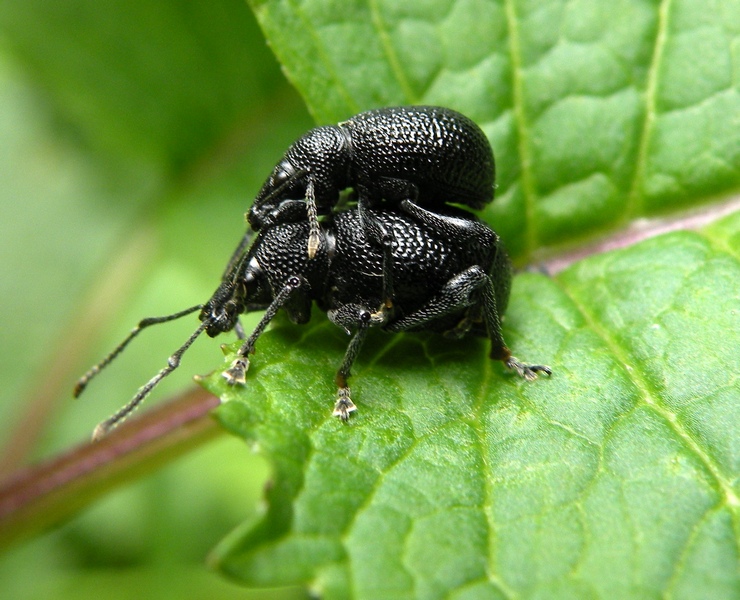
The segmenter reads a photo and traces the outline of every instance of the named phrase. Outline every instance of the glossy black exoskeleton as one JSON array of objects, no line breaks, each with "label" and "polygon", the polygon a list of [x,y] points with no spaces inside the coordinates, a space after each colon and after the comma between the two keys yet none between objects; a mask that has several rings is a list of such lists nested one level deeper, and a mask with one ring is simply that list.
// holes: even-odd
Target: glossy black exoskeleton
[{"label": "glossy black exoskeleton", "polygon": [[[338,213],[321,223],[323,236],[314,259],[309,259],[304,249],[311,225],[305,220],[266,227],[205,305],[193,307],[172,316],[143,320],[121,346],[79,381],[78,391],[144,327],[200,310],[201,326],[169,360],[167,366],[145,385],[127,406],[97,428],[98,438],[128,415],[162,378],[178,367],[182,354],[204,329],[210,337],[238,328],[239,314],[255,310],[265,310],[262,319],[238,351],[238,356],[223,374],[231,384],[243,384],[256,341],[281,308],[299,325],[309,321],[313,301],[328,314],[329,319],[353,335],[336,377],[338,391],[334,414],[345,420],[355,408],[348,385],[349,372],[369,329],[375,326],[388,332],[428,330],[459,338],[469,334],[487,336],[491,341],[490,357],[503,362],[527,379],[534,379],[539,371],[551,374],[548,366],[523,364],[512,356],[502,337],[501,317],[509,300],[511,273],[508,257],[496,233],[467,212],[449,207],[442,213],[428,211],[404,199],[402,210],[367,209],[371,217],[392,233],[394,239],[391,278],[384,268],[384,253],[366,234],[357,208]],[[391,284],[394,288],[393,303],[386,302]]]},{"label": "glossy black exoskeleton", "polygon": [[[362,214],[366,207],[380,206],[381,201],[397,206],[402,200],[409,200],[436,211],[449,201],[479,210],[493,200],[495,169],[492,149],[484,133],[472,120],[454,110],[432,106],[407,106],[385,108],[363,112],[337,125],[314,128],[292,144],[264,184],[246,217],[255,231],[271,225],[308,219],[310,226],[307,246],[309,257],[313,257],[318,249],[320,231],[316,214],[326,214],[337,204],[340,192],[354,187],[358,201],[358,209]],[[381,223],[363,214],[363,226],[377,244],[389,248],[392,242]]]}]

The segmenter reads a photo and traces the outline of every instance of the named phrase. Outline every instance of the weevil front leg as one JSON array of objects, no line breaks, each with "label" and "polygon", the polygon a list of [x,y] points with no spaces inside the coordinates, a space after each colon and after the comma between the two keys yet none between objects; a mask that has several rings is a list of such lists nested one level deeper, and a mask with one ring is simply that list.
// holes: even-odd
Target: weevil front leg
[{"label": "weevil front leg", "polygon": [[341,365],[337,373],[335,381],[338,388],[336,402],[332,414],[337,417],[346,422],[349,418],[351,413],[357,410],[356,405],[352,401],[348,384],[351,368],[359,353],[368,331],[368,327],[360,327],[351,339]]},{"label": "weevil front leg", "polygon": [[299,291],[305,281],[301,276],[294,275],[289,277],[283,287],[270,304],[256,327],[238,351],[237,356],[229,368],[223,371],[222,375],[230,385],[246,384],[245,376],[249,366],[249,360],[248,355],[254,353],[254,345],[269,323],[283,306]]}]

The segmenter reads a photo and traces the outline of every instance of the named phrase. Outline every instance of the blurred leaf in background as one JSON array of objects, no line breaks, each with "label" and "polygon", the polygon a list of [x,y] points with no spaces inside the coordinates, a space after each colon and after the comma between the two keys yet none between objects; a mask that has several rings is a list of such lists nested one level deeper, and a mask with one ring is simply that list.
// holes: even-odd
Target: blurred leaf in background
[{"label": "blurred leaf in background", "polygon": [[[244,394],[228,390],[217,377],[208,385],[232,400],[218,414],[225,425],[262,450],[273,470],[264,511],[253,513],[268,468],[236,441],[224,439],[105,501],[63,528],[7,554],[0,566],[0,579],[13,597],[77,597],[114,589],[123,596],[190,597],[242,594],[201,573],[200,559],[226,529],[245,520],[219,547],[214,559],[224,571],[247,585],[305,585],[330,597],[579,598],[738,597],[738,512],[737,373],[740,368],[738,221],[736,213],[696,234],[675,234],[577,264],[552,280],[535,274],[517,277],[504,335],[521,358],[553,364],[555,377],[529,385],[513,380],[485,358],[484,343],[452,346],[431,336],[373,336],[355,367],[359,415],[348,428],[329,417],[333,376],[347,339],[319,315],[303,330],[282,323],[263,336]],[[78,374],[112,347],[140,317],[168,313],[207,299],[244,227],[241,215],[276,159],[312,122],[282,77],[246,7],[239,2],[70,2],[10,2],[0,5],[2,170],[4,319],[2,429],[5,439],[18,435],[19,415],[41,414],[43,439],[29,449],[38,457],[67,446],[123,403],[191,331],[193,320],[161,327],[130,351],[75,404],[59,405]],[[679,0],[657,4],[634,0],[526,3],[479,0],[390,2],[252,0],[251,5],[285,73],[318,123],[332,123],[369,107],[413,103],[443,104],[467,113],[485,128],[498,158],[498,198],[485,214],[520,264],[547,255],[550,246],[577,244],[641,218],[691,206],[711,216],[710,200],[729,197],[740,189],[739,3]],[[215,366],[215,343],[200,340],[158,395],[167,395]]]},{"label": "blurred leaf in background", "polygon": [[[299,99],[286,83],[247,6],[238,0],[222,2],[82,2],[4,2],[0,8],[0,157],[2,220],[0,230],[3,331],[0,343],[2,439],[18,441],[6,457],[5,470],[85,440],[95,423],[114,411],[139,385],[153,374],[192,329],[194,321],[165,328],[144,341],[82,399],[71,402],[73,380],[111,348],[141,317],[167,313],[205,300],[215,287],[228,257],[245,229],[243,215],[256,188],[289,142],[311,125]],[[267,471],[265,463],[237,441],[225,438],[100,503],[65,527],[6,554],[0,562],[0,596],[22,598],[104,597],[245,597],[204,569],[204,557],[217,540],[237,522],[255,513]],[[217,344],[202,342],[186,360],[187,368],[167,382],[163,395],[191,385],[194,372],[207,372],[219,355]]]}]

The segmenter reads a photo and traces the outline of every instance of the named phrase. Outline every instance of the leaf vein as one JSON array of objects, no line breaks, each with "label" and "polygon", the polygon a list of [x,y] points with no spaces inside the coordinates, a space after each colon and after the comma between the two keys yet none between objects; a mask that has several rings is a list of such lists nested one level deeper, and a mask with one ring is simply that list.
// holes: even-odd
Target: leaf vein
[{"label": "leaf vein", "polygon": [[[700,444],[695,441],[682,425],[676,415],[660,403],[659,399],[651,392],[647,376],[636,361],[630,361],[627,353],[600,324],[585,307],[577,301],[576,297],[570,294],[566,286],[560,285],[561,288],[581,314],[593,332],[600,337],[616,359],[624,365],[626,370],[639,393],[643,403],[661,417],[665,423],[687,450],[697,458],[715,483],[732,515],[736,538],[740,549],[740,501],[733,488],[731,481],[722,471],[709,454]],[[632,367],[627,369],[628,364]]]},{"label": "leaf vein", "polygon": [[643,124],[639,134],[638,150],[632,184],[627,198],[626,215],[627,219],[634,217],[642,212],[641,198],[643,181],[645,176],[646,165],[654,122],[656,117],[656,99],[658,84],[658,77],[662,61],[667,34],[667,26],[671,4],[671,0],[662,0],[658,10],[658,20],[653,51],[648,71],[647,83],[644,95],[645,100]]},{"label": "leaf vein", "polygon": [[704,514],[699,517],[689,533],[683,548],[678,559],[675,564],[673,571],[665,586],[664,595],[666,599],[673,597],[678,581],[683,569],[686,565],[690,552],[694,545],[701,531],[703,525],[715,514],[725,507],[723,501],[707,509]]},{"label": "leaf vein", "polygon": [[408,78],[405,73],[402,65],[394,49],[392,41],[386,25],[381,16],[377,0],[370,0],[369,3],[372,21],[376,28],[383,51],[387,59],[393,73],[400,86],[407,103],[412,104],[417,103],[418,99],[412,89]]},{"label": "leaf vein", "polygon": [[491,378],[491,362],[487,355],[483,353],[483,372],[480,390],[473,409],[474,418],[467,421],[476,439],[483,471],[481,475],[483,479],[484,493],[483,509],[486,519],[486,532],[488,551],[488,558],[486,562],[488,581],[497,587],[506,598],[512,599],[518,596],[506,586],[500,576],[496,574],[497,570],[496,554],[494,549],[496,536],[493,513],[493,496],[492,483],[495,479],[494,474],[487,457],[486,450],[486,437],[481,424],[481,413],[488,395]]},{"label": "leaf vein", "polygon": [[323,42],[317,32],[313,22],[307,17],[301,5],[293,0],[288,0],[289,5],[302,22],[303,28],[310,36],[315,46],[317,55],[324,66],[327,74],[333,83],[334,88],[345,101],[351,114],[355,114],[360,110],[352,95],[346,87],[342,79],[337,73],[333,63],[330,58],[330,54],[326,52]]},{"label": "leaf vein", "polygon": [[522,68],[521,45],[517,23],[517,17],[514,5],[514,0],[505,0],[504,5],[508,29],[509,51],[511,58],[512,82],[512,107],[517,135],[517,150],[519,157],[521,172],[521,183],[524,202],[525,228],[525,254],[529,257],[537,245],[538,235],[536,218],[534,214],[535,210],[536,186],[531,165],[531,156],[524,104],[524,86],[521,74]]}]

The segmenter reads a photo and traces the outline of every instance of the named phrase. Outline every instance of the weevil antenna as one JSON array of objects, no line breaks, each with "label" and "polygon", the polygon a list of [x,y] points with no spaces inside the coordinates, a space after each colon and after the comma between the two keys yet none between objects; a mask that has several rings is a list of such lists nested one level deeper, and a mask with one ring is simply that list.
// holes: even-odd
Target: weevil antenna
[{"label": "weevil antenna", "polygon": [[236,279],[242,271],[243,266],[250,254],[246,251],[241,251],[243,246],[246,248],[251,242],[254,234],[253,230],[249,229],[242,242],[230,260],[230,262],[222,276],[222,282],[229,282],[234,283]]},{"label": "weevil antenna", "polygon": [[222,282],[231,279],[233,271],[241,262],[248,246],[250,246],[254,236],[254,231],[249,227],[239,244],[233,253],[222,275]]},{"label": "weevil antenna", "polygon": [[93,441],[97,441],[101,439],[109,432],[127,418],[142,402],[159,383],[179,366],[182,356],[206,328],[211,324],[211,320],[205,320],[200,325],[190,336],[186,341],[167,361],[167,366],[162,369],[143,386],[138,391],[134,397],[124,406],[113,415],[98,425],[94,430],[92,436]]},{"label": "weevil antenna", "polygon": [[141,320],[138,324],[120,344],[109,354],[105,358],[95,365],[80,378],[74,388],[73,395],[75,398],[80,396],[90,381],[118,356],[137,335],[144,329],[152,325],[163,323],[178,319],[194,312],[202,309],[204,305],[197,305],[170,315],[159,317],[152,317]]}]

